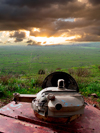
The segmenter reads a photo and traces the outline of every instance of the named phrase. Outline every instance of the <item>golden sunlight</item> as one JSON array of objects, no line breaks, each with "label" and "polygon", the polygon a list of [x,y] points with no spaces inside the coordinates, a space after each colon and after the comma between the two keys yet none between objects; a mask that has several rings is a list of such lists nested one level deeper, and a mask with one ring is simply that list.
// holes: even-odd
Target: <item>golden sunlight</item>
[{"label": "golden sunlight", "polygon": [[[79,35],[72,36],[66,37],[66,35],[64,32],[61,36],[57,37],[40,37],[30,36],[30,31],[22,30],[20,30],[18,31],[20,35],[21,32],[24,32],[25,34],[25,39],[24,37],[23,42],[27,41],[28,40],[32,40],[36,42],[41,45],[52,45],[61,44],[65,44],[71,41],[75,41],[74,40],[82,37]],[[2,32],[2,35],[0,39],[3,39],[0,41],[5,42],[9,42],[13,43],[15,41],[15,37],[10,38],[9,36],[11,35],[15,35],[13,34],[17,31],[3,31],[5,32]],[[34,31],[39,31],[39,29],[37,28],[33,28]]]},{"label": "golden sunlight", "polygon": [[76,39],[81,38],[81,36],[80,35],[76,35],[75,38]]},{"label": "golden sunlight", "polygon": [[32,31],[36,31],[40,32],[40,29],[38,28],[33,28]]},{"label": "golden sunlight", "polygon": [[77,38],[75,37],[77,36],[65,37],[48,37],[50,38],[44,37],[35,37],[31,36],[31,39],[36,41],[37,42],[41,42],[41,45],[46,45],[59,44],[65,44],[63,43],[67,41],[70,42],[70,40]]},{"label": "golden sunlight", "polygon": [[3,38],[9,36],[10,32],[8,31],[3,31],[2,34],[1,38]]}]

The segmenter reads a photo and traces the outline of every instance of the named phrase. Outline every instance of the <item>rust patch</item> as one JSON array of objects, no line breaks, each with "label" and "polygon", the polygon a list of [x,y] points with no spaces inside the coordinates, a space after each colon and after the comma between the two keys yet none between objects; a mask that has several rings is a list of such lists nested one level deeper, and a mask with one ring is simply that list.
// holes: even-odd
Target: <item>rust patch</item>
[{"label": "rust patch", "polygon": [[57,123],[64,124],[72,121],[78,118],[80,115],[76,115],[66,118],[68,117],[64,118],[60,118],[56,117],[58,118],[54,117],[50,117],[46,116],[48,117],[42,116],[39,114],[37,113],[39,112],[34,111],[35,116],[41,120],[48,122]]},{"label": "rust patch", "polygon": [[[100,131],[100,110],[97,109],[90,105],[85,107],[85,109],[84,114],[75,120],[63,125],[60,122],[59,124],[55,123],[51,123],[45,122],[36,118],[34,113],[32,109],[31,108],[31,104],[29,103],[21,103],[16,105],[14,102],[12,102],[0,109],[0,114],[3,114],[1,115],[0,116],[0,132],[11,133],[11,132],[18,133],[18,132],[25,133],[34,133],[32,132],[40,133],[44,132],[44,133],[48,132],[53,133],[51,132],[60,133],[91,133],[91,132],[95,133],[99,133]],[[13,118],[8,118],[11,117]],[[16,116],[16,120],[15,118]]]}]

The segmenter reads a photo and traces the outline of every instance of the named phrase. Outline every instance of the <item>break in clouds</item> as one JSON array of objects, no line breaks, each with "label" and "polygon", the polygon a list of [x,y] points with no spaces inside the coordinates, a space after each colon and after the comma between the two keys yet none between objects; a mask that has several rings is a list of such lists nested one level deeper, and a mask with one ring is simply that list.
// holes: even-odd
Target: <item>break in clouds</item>
[{"label": "break in clouds", "polygon": [[[23,31],[24,32],[19,32],[19,30],[24,30],[30,31],[30,36],[39,37],[62,37],[79,36],[75,38],[70,41],[100,41],[100,14],[99,16],[100,8],[100,0],[0,0],[0,31],[15,31],[14,33],[9,35],[10,38],[14,38],[15,42],[19,42],[24,41],[22,40],[26,38],[26,33]],[[26,42],[33,45],[34,41],[32,42],[28,42],[33,40],[26,41]],[[33,28],[37,28],[40,30],[33,30]]]}]

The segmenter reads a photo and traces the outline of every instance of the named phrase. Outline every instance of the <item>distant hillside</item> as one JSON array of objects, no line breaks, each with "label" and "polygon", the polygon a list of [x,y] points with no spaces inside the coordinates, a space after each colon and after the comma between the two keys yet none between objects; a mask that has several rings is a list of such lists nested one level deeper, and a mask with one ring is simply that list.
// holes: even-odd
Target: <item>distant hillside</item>
[{"label": "distant hillside", "polygon": [[90,44],[86,43],[87,44],[64,45],[55,46],[34,46],[30,47],[26,46],[0,46],[0,74],[25,74],[29,73],[30,74],[32,73],[37,74],[39,69],[43,69],[49,72],[52,71],[56,70],[58,68],[62,68],[66,70],[69,68],[73,67],[77,67],[93,65],[100,64],[100,45],[99,43],[93,44],[95,43]]}]

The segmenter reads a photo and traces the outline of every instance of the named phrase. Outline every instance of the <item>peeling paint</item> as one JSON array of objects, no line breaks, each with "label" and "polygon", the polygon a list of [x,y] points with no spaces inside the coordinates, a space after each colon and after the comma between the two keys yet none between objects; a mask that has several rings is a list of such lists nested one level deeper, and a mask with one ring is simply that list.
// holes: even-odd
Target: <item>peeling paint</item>
[{"label": "peeling paint", "polygon": [[12,107],[15,107],[17,109],[23,106],[21,103],[17,104],[14,103],[13,105],[13,103],[9,105]]}]

